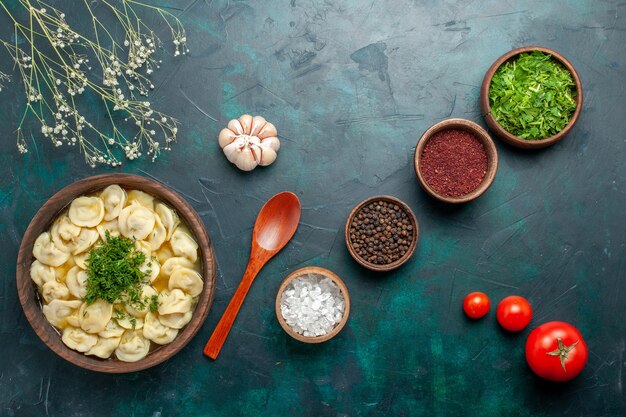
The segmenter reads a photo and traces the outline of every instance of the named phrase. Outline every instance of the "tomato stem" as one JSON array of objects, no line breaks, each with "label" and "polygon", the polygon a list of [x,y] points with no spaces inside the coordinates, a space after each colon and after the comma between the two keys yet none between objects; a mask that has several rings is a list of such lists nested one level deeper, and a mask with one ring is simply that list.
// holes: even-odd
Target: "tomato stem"
[{"label": "tomato stem", "polygon": [[547,352],[547,355],[554,356],[558,356],[560,360],[561,365],[564,371],[567,372],[565,363],[565,359],[568,359],[568,355],[570,351],[574,349],[579,342],[579,339],[573,344],[569,346],[565,346],[561,338],[557,338],[558,347],[555,351]]}]

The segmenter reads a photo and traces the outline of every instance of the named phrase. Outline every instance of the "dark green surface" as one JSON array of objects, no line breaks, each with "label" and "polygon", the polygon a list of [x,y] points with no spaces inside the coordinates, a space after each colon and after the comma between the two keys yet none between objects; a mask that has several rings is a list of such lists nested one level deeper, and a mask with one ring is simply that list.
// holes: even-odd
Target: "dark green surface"
[{"label": "dark green surface", "polygon": [[[35,131],[36,147],[24,158],[15,151],[13,133],[23,102],[18,83],[0,94],[0,167],[0,233],[2,237],[0,303],[0,416],[238,416],[243,415],[370,416],[413,415],[518,416],[625,416],[626,254],[624,105],[626,78],[626,3],[614,1],[327,1],[169,1],[186,25],[192,55],[181,59],[166,58],[151,102],[182,120],[178,145],[154,164],[144,161],[127,164],[114,172],[130,172],[155,177],[183,193],[201,215],[213,239],[219,263],[218,285],[214,304],[198,336],[173,359],[148,371],[119,376],[95,374],[67,364],[44,346],[26,322],[15,292],[15,258],[22,235],[34,213],[55,191],[82,177],[111,170],[86,168],[77,153],[54,150]],[[501,163],[493,187],[475,203],[453,208],[437,204],[419,189],[412,168],[412,152],[419,135],[430,125],[451,115],[481,122],[478,101],[479,86],[489,65],[505,51],[530,43],[557,49],[579,69],[585,91],[585,106],[578,125],[564,141],[543,151],[521,152],[497,142]],[[512,336],[498,329],[493,312],[477,323],[467,321],[461,311],[461,299],[473,289],[488,292],[494,304],[506,295],[519,294],[530,299],[535,313],[531,328],[547,320],[565,320],[580,328],[590,349],[589,365],[577,380],[565,385],[545,384],[530,374],[522,350],[528,330]],[[290,339],[276,323],[273,304],[279,283],[293,268],[314,264],[332,269],[347,282],[353,304],[349,323],[339,336],[324,345],[306,346]],[[375,275],[360,268],[346,253],[342,233],[347,213],[358,201],[375,194],[392,194],[409,203],[422,225],[418,249],[410,263],[394,273]],[[303,203],[302,223],[291,245],[264,269],[251,290],[219,359],[212,363],[200,353],[244,272],[255,214],[266,199],[280,190],[295,191]],[[239,172],[222,156],[215,137],[228,120],[245,112],[263,115],[277,126],[283,145],[275,165],[246,174]],[[3,52],[0,67],[7,72],[12,68]],[[7,19],[1,18],[3,36],[8,36]],[[104,117],[103,108],[93,107],[93,116]]]}]

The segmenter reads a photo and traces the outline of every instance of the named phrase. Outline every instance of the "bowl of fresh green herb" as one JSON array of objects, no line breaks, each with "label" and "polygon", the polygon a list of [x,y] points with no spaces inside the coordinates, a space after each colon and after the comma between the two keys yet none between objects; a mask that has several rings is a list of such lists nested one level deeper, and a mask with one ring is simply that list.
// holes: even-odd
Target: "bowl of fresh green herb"
[{"label": "bowl of fresh green herb", "polygon": [[496,60],[486,73],[481,87],[480,98],[481,109],[487,125],[496,135],[509,144],[521,148],[534,149],[547,147],[563,139],[573,128],[580,115],[583,102],[583,92],[580,77],[570,62],[559,53],[548,48],[536,46],[525,46],[508,52]]}]

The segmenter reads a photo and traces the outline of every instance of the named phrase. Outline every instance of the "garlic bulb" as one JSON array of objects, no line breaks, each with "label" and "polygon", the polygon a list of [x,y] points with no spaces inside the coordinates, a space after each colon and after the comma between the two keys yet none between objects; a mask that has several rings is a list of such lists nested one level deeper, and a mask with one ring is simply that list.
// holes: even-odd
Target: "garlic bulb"
[{"label": "garlic bulb", "polygon": [[229,122],[227,127],[222,130],[219,135],[219,144],[228,160],[242,170],[247,171],[253,170],[257,165],[266,166],[271,164],[275,161],[280,145],[275,126],[267,121],[261,116],[242,115],[239,119],[234,119]]}]

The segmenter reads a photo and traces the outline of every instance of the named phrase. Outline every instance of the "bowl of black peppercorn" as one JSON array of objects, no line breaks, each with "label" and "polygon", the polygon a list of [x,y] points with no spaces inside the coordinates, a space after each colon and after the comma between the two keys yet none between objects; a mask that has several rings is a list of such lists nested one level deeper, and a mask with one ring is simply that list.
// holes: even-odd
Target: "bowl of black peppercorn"
[{"label": "bowl of black peppercorn", "polygon": [[409,206],[397,198],[385,195],[370,197],[361,202],[353,209],[348,217],[345,228],[345,240],[350,255],[361,265],[373,271],[389,271],[399,267],[408,261],[415,251],[419,235],[419,228],[417,219]]}]

